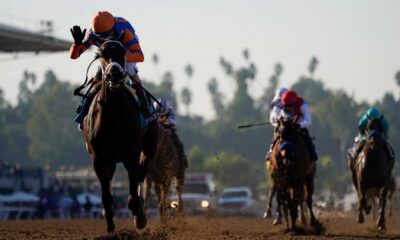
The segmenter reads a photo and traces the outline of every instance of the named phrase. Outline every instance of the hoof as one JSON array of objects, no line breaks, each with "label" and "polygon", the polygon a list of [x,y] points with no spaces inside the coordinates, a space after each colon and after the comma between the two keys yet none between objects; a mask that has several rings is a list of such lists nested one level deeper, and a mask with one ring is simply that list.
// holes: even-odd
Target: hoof
[{"label": "hoof", "polygon": [[179,209],[180,207],[179,202],[177,201],[172,201],[170,204],[170,208],[175,209]]},{"label": "hoof", "polygon": [[135,221],[135,225],[137,229],[144,229],[142,228],[146,227],[147,223],[147,219],[145,215],[143,214],[136,216]]},{"label": "hoof", "polygon": [[272,218],[272,214],[271,210],[266,210],[268,211],[264,212],[263,217],[264,219],[271,218]]},{"label": "hoof", "polygon": [[101,215],[102,213],[103,218],[105,218],[107,223],[107,231],[109,234],[113,233],[115,229],[115,225],[112,218],[113,218],[113,214],[114,215],[112,211],[108,212],[109,216],[107,216],[107,213],[105,209],[103,209]]},{"label": "hoof", "polygon": [[379,218],[377,222],[379,232],[380,231],[386,231],[386,227],[385,220],[383,218]]},{"label": "hoof", "polygon": [[361,214],[359,214],[357,220],[357,221],[359,224],[364,223],[364,216]]},{"label": "hoof", "polygon": [[111,234],[114,232],[115,228],[115,224],[112,222],[108,223],[107,224],[107,231],[110,235]]},{"label": "hoof", "polygon": [[273,226],[274,225],[282,224],[282,219],[280,217],[276,218],[273,222]]},{"label": "hoof", "polygon": [[311,219],[310,224],[312,227],[316,227],[320,225],[318,221],[315,219]]}]

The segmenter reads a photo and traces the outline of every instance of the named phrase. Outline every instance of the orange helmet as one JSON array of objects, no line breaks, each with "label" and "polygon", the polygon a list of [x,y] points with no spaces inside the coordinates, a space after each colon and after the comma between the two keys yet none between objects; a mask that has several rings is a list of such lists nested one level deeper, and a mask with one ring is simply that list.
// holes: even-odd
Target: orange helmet
[{"label": "orange helmet", "polygon": [[112,30],[114,26],[115,22],[114,18],[112,14],[106,11],[99,11],[101,12],[97,12],[92,18],[92,29],[95,34],[99,34],[106,33]]}]

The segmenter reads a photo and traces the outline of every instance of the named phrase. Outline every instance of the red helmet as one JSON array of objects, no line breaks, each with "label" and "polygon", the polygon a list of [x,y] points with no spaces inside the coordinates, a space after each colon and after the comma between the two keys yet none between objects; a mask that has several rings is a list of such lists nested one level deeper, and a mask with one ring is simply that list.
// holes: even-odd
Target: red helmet
[{"label": "red helmet", "polygon": [[106,11],[99,11],[101,12],[97,12],[92,18],[92,29],[96,35],[97,34],[106,33],[112,30],[114,26],[115,21],[113,15],[110,13]]},{"label": "red helmet", "polygon": [[296,93],[297,92],[292,91],[288,91],[284,93],[281,99],[282,105],[285,106],[292,106],[297,102],[298,98],[298,97]]}]

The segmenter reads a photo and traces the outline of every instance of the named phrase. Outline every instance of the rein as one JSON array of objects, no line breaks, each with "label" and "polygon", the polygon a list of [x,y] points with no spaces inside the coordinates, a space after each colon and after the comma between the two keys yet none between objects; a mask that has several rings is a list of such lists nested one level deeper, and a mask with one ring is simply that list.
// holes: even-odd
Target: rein
[{"label": "rein", "polygon": [[92,60],[88,66],[86,71],[86,75],[84,83],[80,86],[76,88],[73,92],[73,95],[76,96],[80,96],[84,98],[86,98],[88,97],[87,93],[91,90],[90,89],[84,94],[81,93],[82,88],[83,89],[91,83],[91,82],[92,81],[88,82],[88,73],[91,66],[94,62],[100,58],[100,56],[98,55],[96,55],[93,60]]}]

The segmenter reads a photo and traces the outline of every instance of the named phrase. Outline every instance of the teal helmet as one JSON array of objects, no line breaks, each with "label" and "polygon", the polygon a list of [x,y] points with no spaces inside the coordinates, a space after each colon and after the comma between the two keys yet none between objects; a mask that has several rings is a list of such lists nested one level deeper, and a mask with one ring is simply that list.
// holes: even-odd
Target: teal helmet
[{"label": "teal helmet", "polygon": [[378,109],[371,107],[373,108],[368,109],[366,114],[367,118],[371,120],[380,118],[382,115]]}]

